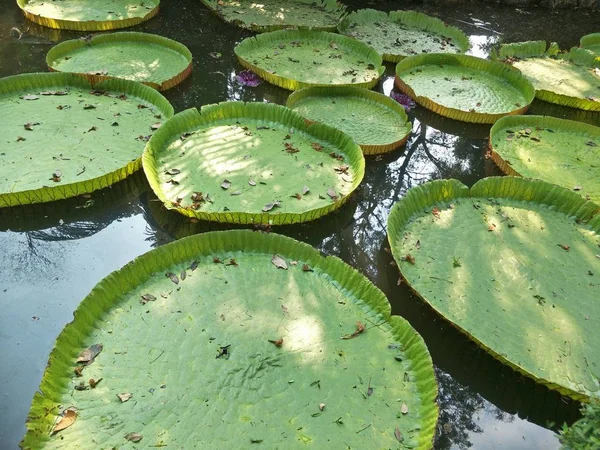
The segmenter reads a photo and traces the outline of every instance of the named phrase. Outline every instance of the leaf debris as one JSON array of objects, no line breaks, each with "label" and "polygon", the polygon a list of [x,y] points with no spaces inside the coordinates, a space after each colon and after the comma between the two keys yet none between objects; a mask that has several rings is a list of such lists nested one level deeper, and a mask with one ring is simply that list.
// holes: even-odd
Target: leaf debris
[{"label": "leaf debris", "polygon": [[354,338],[360,334],[365,331],[365,327],[363,323],[359,321],[356,324],[356,328],[354,332],[351,334],[346,335],[342,336],[342,339],[350,339]]},{"label": "leaf debris", "polygon": [[281,256],[277,255],[273,255],[271,262],[279,269],[281,269],[288,270],[288,266],[286,262]]}]

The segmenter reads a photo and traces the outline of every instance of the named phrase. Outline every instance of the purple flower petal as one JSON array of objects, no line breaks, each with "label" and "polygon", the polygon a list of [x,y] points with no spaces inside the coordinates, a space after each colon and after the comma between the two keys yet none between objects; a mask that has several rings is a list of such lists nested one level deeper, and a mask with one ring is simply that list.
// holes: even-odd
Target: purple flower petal
[{"label": "purple flower petal", "polygon": [[241,84],[245,86],[255,87],[262,83],[261,82],[260,78],[253,72],[249,70],[245,70],[238,73],[236,77],[237,81]]},{"label": "purple flower petal", "polygon": [[405,111],[409,111],[415,106],[415,102],[407,95],[401,93],[391,92],[390,96],[404,107]]}]

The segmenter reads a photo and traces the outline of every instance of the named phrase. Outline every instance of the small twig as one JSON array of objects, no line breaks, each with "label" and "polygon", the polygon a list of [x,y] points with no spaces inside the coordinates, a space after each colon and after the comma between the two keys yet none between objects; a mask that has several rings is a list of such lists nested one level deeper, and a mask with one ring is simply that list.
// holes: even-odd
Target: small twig
[{"label": "small twig", "polygon": [[431,276],[428,278],[436,280],[445,281],[451,284],[453,284],[453,282],[449,280],[437,277]]},{"label": "small twig", "polygon": [[155,359],[150,362],[152,363],[154,362],[162,356],[163,353],[164,355],[164,349]]},{"label": "small twig", "polygon": [[371,427],[372,424],[371,423],[369,424],[363,428],[357,431],[356,434],[358,434],[367,429],[370,427]]}]

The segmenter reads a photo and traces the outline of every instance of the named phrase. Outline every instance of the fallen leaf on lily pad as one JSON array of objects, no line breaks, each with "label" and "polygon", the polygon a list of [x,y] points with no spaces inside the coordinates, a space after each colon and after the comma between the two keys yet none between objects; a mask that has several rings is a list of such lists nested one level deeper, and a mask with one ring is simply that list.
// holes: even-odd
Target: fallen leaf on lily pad
[{"label": "fallen leaf on lily pad", "polygon": [[92,364],[95,359],[98,355],[103,349],[103,344],[95,344],[82,351],[77,359],[77,363],[82,362],[88,365]]},{"label": "fallen leaf on lily pad", "polygon": [[117,394],[117,396],[122,403],[126,402],[134,395],[131,393],[120,393],[122,394]]},{"label": "fallen leaf on lily pad", "polygon": [[308,272],[314,272],[314,270],[307,264],[303,264],[302,269],[303,271]]},{"label": "fallen leaf on lily pad", "polygon": [[334,189],[330,188],[327,191],[328,196],[334,201],[338,199],[338,195],[336,193]]},{"label": "fallen leaf on lily pad", "polygon": [[166,174],[171,176],[180,174],[181,171],[179,169],[173,168],[165,171]]},{"label": "fallen leaf on lily pad", "polygon": [[272,258],[271,262],[278,268],[286,270],[288,270],[288,267],[286,262],[283,258],[278,255],[274,255]]},{"label": "fallen leaf on lily pad", "polygon": [[62,418],[60,420],[53,429],[52,434],[56,433],[69,427],[75,422],[77,417],[77,411],[73,408],[67,408],[61,415]]},{"label": "fallen leaf on lily pad", "polygon": [[31,94],[27,94],[27,95],[20,96],[21,99],[26,100],[35,100],[39,99],[39,96]]},{"label": "fallen leaf on lily pad", "polygon": [[405,402],[401,406],[401,412],[404,416],[405,415],[409,412],[409,409]]},{"label": "fallen leaf on lily pad", "polygon": [[150,294],[143,294],[141,297],[140,303],[143,305],[151,301],[156,301],[156,297],[154,295]]},{"label": "fallen leaf on lily pad", "polygon": [[96,380],[92,378],[89,380],[89,384],[92,389],[96,387],[103,379],[104,378],[100,378],[97,380]]},{"label": "fallen leaf on lily pad", "polygon": [[272,210],[273,208],[278,207],[279,207],[281,203],[279,201],[275,201],[275,202],[267,204],[262,209],[263,212],[268,212]]},{"label": "fallen leaf on lily pad", "polygon": [[162,124],[160,123],[156,123],[150,126],[152,127],[149,127],[153,130],[156,130],[161,127]]},{"label": "fallen leaf on lily pad", "polygon": [[304,186],[302,190],[302,195],[306,195],[310,190],[310,188],[308,186]]},{"label": "fallen leaf on lily pad", "polygon": [[171,272],[167,272],[165,275],[175,284],[179,284],[179,279],[176,274],[175,274]]},{"label": "fallen leaf on lily pad", "polygon": [[136,443],[142,440],[143,439],[143,435],[139,433],[133,432],[132,432],[125,435],[125,439],[132,442]]},{"label": "fallen leaf on lily pad", "polygon": [[231,182],[229,180],[225,179],[221,184],[221,188],[223,188],[225,190],[229,189],[230,185],[231,187]]},{"label": "fallen leaf on lily pad", "polygon": [[320,403],[319,406],[320,411],[323,411],[326,405],[324,404],[326,403]]},{"label": "fallen leaf on lily pad", "polygon": [[394,433],[394,435],[399,442],[403,442],[403,437],[398,427],[396,427]]},{"label": "fallen leaf on lily pad", "polygon": [[359,335],[360,334],[365,331],[365,327],[363,323],[359,321],[356,324],[356,330],[351,334],[343,336],[342,339],[351,339]]},{"label": "fallen leaf on lily pad", "polygon": [[282,347],[283,342],[283,338],[281,338],[277,340],[269,340],[269,342],[273,344],[277,347]]}]

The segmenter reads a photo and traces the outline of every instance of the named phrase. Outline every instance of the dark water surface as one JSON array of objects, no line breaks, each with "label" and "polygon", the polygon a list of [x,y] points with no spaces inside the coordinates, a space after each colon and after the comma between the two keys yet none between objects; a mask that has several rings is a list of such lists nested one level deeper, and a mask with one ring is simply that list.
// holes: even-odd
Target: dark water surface
[{"label": "dark water surface", "polygon": [[[549,423],[573,422],[578,416],[578,404],[528,380],[491,358],[436,315],[402,285],[397,286],[398,272],[387,249],[385,226],[390,207],[411,187],[436,178],[456,178],[469,185],[488,174],[497,173],[484,156],[489,128],[449,121],[417,107],[409,116],[414,122],[412,135],[405,148],[380,158],[368,158],[364,182],[341,211],[313,223],[274,230],[308,243],[355,266],[385,292],[393,305],[393,312],[405,316],[424,337],[431,351],[439,382],[440,417],[435,444],[435,449],[557,449],[559,445]],[[85,208],[87,199],[74,199],[41,206],[0,209],[0,449],[15,449],[25,432],[25,418],[54,341],[82,298],[106,275],[146,251],[186,235],[227,227],[189,221],[164,210],[149,190],[142,173],[93,195],[93,205]],[[165,93],[177,111],[226,100],[285,102],[289,92],[264,83],[257,88],[244,88],[235,82],[235,72],[241,70],[234,57],[233,46],[250,33],[225,25],[196,0],[165,0],[157,18],[132,29],[164,35],[188,45],[194,56],[193,74],[181,85]],[[478,4],[438,6],[416,3],[409,7],[434,15],[466,31],[473,45],[472,54],[485,57],[494,43],[536,39],[556,40],[564,49],[577,44],[580,35],[600,31],[599,12],[502,9]],[[47,29],[25,21],[13,0],[0,0],[0,76],[46,70],[45,55],[54,43],[81,35]],[[600,125],[600,117],[535,102],[532,112],[575,118]],[[392,65],[376,89],[387,94],[393,88]],[[361,6],[399,10],[399,2],[362,2]],[[209,52],[221,52],[222,58],[216,61]],[[20,40],[11,28],[16,26],[23,34]]]}]

